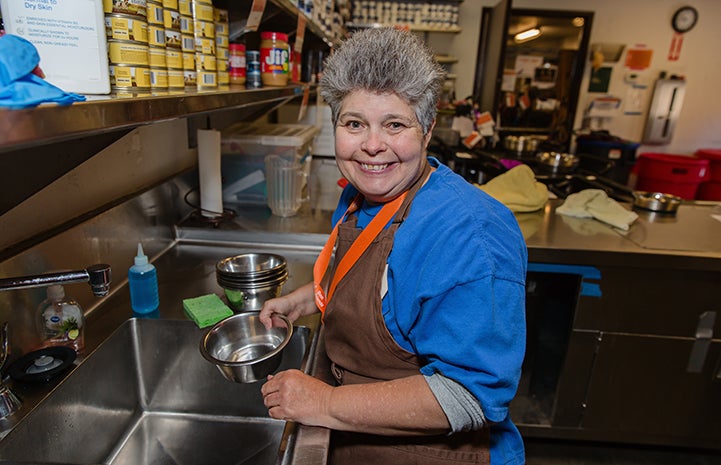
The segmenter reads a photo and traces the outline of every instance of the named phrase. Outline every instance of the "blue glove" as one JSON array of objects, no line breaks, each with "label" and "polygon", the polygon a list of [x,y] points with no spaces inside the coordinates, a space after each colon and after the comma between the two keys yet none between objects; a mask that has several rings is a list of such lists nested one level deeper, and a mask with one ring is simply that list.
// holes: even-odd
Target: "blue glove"
[{"label": "blue glove", "polygon": [[39,55],[34,45],[25,39],[11,34],[0,37],[0,107],[8,107],[13,109],[34,107],[42,103],[56,103],[60,105],[68,105],[78,101],[87,100],[84,96],[64,91],[32,73],[35,68],[39,63]]}]

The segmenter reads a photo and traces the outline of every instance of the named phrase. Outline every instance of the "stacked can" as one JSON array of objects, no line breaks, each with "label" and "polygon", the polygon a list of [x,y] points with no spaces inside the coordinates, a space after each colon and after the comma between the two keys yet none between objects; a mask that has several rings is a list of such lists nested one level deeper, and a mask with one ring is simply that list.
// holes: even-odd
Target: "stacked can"
[{"label": "stacked can", "polygon": [[216,41],[214,19],[214,8],[211,0],[191,0],[191,9],[193,13],[194,25],[195,51],[195,56],[198,88],[217,88],[218,84],[217,73],[216,50]]},{"label": "stacked can", "polygon": [[[197,88],[197,78],[195,52],[195,46],[193,10],[193,0],[179,0],[178,4],[181,17],[181,43],[182,63],[184,86],[188,88]],[[188,27],[183,27],[183,21],[189,21]]]},{"label": "stacked can", "polygon": [[229,57],[228,64],[230,85],[244,85],[246,82],[246,46],[243,44],[237,43],[229,44]]},{"label": "stacked can", "polygon": [[150,83],[153,90],[164,90],[168,88],[167,67],[166,40],[164,21],[164,8],[162,0],[147,0],[148,15],[149,59],[151,79]]},{"label": "stacked can", "polygon": [[229,85],[230,82],[228,65],[229,61],[229,21],[228,10],[216,8],[214,8],[214,22],[216,41],[216,65],[218,81],[218,85]]},{"label": "stacked can", "polygon": [[179,10],[179,2],[176,0],[171,1],[167,0],[163,0],[164,10],[163,20],[164,24],[166,39],[166,59],[168,82],[168,89],[180,89],[184,88],[183,62],[182,45],[182,37],[183,31],[193,34],[193,22],[191,16],[184,16]]},{"label": "stacked can", "polygon": [[148,28],[146,0],[103,0],[103,6],[105,17],[105,25],[108,49],[110,83],[112,88],[117,91],[150,91],[150,73],[148,51]]}]

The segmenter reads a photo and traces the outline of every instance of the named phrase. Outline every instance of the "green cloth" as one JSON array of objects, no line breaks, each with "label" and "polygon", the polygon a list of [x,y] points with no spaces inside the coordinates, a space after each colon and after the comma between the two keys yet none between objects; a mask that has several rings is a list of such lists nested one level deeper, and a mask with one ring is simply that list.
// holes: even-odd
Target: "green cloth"
[{"label": "green cloth", "polygon": [[183,299],[183,305],[184,309],[189,318],[193,320],[201,329],[215,324],[233,314],[232,310],[215,294],[209,294],[193,298]]}]

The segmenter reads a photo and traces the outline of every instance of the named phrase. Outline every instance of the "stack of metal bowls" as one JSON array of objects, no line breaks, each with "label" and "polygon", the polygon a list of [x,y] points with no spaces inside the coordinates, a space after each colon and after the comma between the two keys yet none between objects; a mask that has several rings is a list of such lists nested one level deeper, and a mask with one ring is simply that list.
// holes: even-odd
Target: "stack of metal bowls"
[{"label": "stack of metal bowls", "polygon": [[230,305],[236,311],[259,311],[266,300],[280,296],[283,284],[288,280],[287,262],[285,258],[279,255],[264,253],[247,253],[220,260],[216,265],[216,276],[217,282],[223,289]]}]

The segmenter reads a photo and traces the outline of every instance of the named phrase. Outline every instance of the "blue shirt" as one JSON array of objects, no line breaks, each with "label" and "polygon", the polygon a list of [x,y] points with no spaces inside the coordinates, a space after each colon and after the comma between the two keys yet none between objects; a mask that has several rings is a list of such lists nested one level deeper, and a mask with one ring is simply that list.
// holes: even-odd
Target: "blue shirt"
[{"label": "blue shirt", "polygon": [[[514,396],[519,382],[525,349],[525,282],[527,253],[524,240],[514,216],[507,208],[433,158],[428,158],[436,169],[415,196],[408,216],[396,232],[393,248],[388,259],[388,292],[383,299],[383,313],[388,330],[400,346],[422,358],[422,374],[429,375],[437,372],[460,383],[479,400],[486,418],[491,422],[491,465],[524,464],[524,449],[520,434],[508,415],[508,405]],[[358,192],[350,184],[343,192],[333,218],[335,224]],[[379,206],[364,205],[358,213],[358,227],[364,227],[379,210]]]}]

